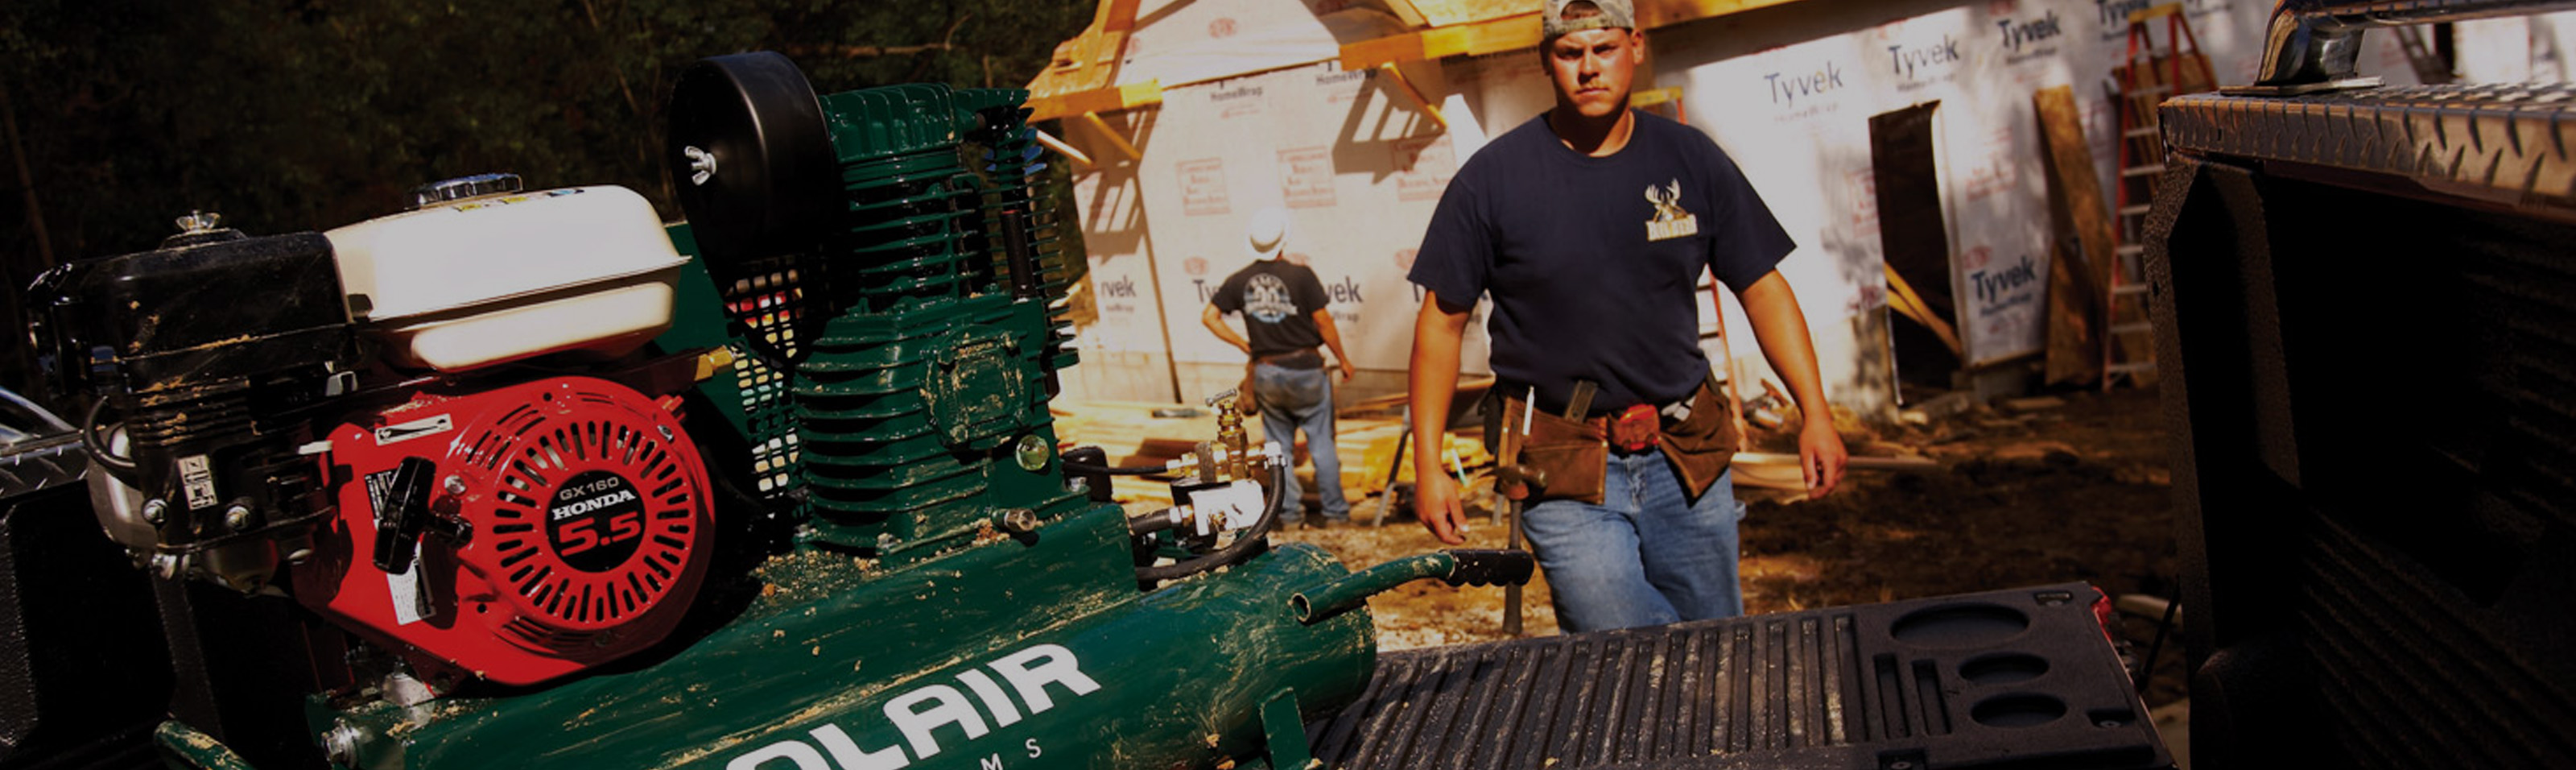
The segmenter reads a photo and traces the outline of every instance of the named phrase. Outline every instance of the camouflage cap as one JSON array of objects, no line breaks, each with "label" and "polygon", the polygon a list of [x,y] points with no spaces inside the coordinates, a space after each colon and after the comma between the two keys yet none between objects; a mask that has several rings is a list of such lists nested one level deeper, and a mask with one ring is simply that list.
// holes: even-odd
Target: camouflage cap
[{"label": "camouflage cap", "polygon": [[[1543,40],[1551,40],[1568,33],[1585,30],[1613,28],[1635,30],[1633,0],[1545,0],[1543,23]],[[1570,19],[1565,17],[1570,7],[1579,3],[1591,6],[1599,12]]]}]

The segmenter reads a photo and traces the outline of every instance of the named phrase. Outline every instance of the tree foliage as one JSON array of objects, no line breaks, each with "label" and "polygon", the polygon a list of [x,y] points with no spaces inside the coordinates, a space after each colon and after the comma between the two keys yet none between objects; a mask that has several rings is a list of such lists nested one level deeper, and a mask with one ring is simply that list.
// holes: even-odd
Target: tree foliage
[{"label": "tree foliage", "polygon": [[[172,231],[171,219],[199,208],[224,213],[226,223],[257,235],[325,229],[397,211],[404,191],[423,182],[491,171],[519,172],[533,188],[613,183],[637,189],[676,219],[659,153],[666,100],[677,72],[702,57],[754,50],[787,51],[823,93],[903,81],[1018,87],[1044,68],[1055,44],[1081,31],[1095,0],[562,0],[553,3],[510,0],[12,0],[0,4],[0,94],[18,130],[0,165],[0,277],[19,290],[47,263],[150,249]],[[9,367],[22,341],[0,345],[0,371]]]}]

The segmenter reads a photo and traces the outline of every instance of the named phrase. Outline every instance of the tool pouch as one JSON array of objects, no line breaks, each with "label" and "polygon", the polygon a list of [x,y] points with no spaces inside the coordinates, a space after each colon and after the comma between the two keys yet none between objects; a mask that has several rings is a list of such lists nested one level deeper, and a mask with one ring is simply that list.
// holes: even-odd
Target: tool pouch
[{"label": "tool pouch", "polygon": [[1692,500],[1696,501],[1728,468],[1732,456],[1741,443],[1730,403],[1711,383],[1704,381],[1691,397],[1691,409],[1686,418],[1678,421],[1665,420],[1658,443],[1678,479],[1682,481]]},{"label": "tool pouch", "polygon": [[[1506,488],[1507,497],[1532,503],[1562,499],[1570,499],[1597,505],[1603,501],[1608,448],[1600,427],[1539,412],[1530,417],[1530,435],[1524,438],[1518,464],[1529,469],[1533,477],[1544,483],[1527,485],[1518,495]],[[1529,406],[1517,398],[1506,398],[1503,421],[1516,428]]]}]

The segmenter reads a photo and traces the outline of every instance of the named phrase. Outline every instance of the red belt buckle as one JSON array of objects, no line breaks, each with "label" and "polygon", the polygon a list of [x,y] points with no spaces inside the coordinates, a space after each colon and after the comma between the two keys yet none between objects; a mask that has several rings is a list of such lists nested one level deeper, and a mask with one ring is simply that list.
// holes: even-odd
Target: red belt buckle
[{"label": "red belt buckle", "polygon": [[1653,406],[1641,403],[1628,407],[1611,420],[1611,443],[1624,451],[1632,453],[1643,451],[1654,446],[1660,431],[1660,415]]}]

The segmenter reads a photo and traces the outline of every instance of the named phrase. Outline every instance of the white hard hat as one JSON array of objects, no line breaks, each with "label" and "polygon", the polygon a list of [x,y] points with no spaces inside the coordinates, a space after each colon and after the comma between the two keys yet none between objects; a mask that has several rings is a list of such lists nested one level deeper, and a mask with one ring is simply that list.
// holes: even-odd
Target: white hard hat
[{"label": "white hard hat", "polygon": [[1247,246],[1256,259],[1275,257],[1283,251],[1289,228],[1289,216],[1285,209],[1277,207],[1267,207],[1255,212],[1247,225]]}]

